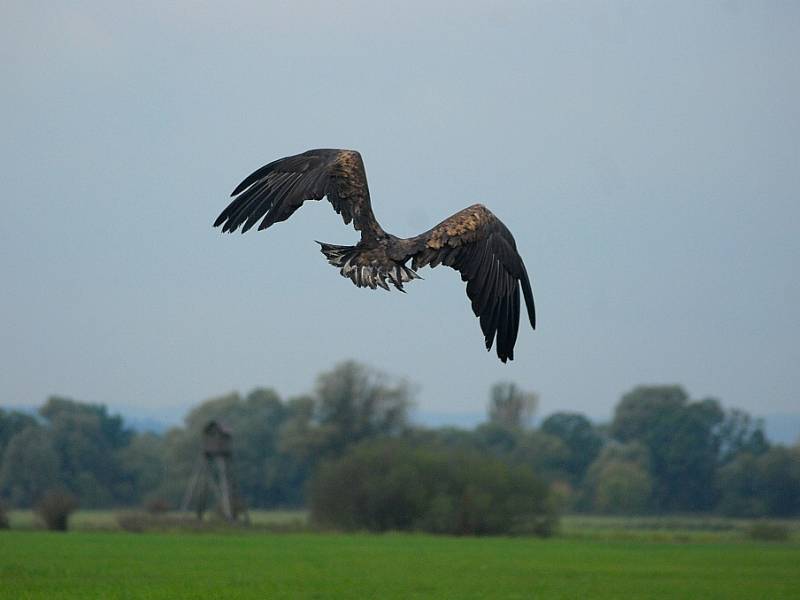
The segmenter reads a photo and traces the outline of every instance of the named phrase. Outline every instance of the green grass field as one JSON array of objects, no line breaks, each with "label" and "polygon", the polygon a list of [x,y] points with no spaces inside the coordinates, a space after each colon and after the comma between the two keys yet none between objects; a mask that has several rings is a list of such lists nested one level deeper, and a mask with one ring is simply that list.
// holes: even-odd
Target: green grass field
[{"label": "green grass field", "polygon": [[748,598],[798,598],[800,587],[800,547],[795,543],[774,544],[749,542],[693,543],[558,538],[554,539],[460,538],[400,534],[376,535],[232,533],[156,533],[136,534],[108,531],[80,531],[63,534],[13,530],[0,533],[0,597],[5,598],[401,598]]}]

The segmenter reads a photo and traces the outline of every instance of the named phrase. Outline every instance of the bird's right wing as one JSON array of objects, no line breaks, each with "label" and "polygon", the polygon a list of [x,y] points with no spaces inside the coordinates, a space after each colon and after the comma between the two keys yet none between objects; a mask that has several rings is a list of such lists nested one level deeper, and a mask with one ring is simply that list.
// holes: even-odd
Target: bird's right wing
[{"label": "bird's right wing", "polygon": [[443,264],[459,271],[463,281],[467,282],[466,291],[475,315],[480,318],[480,324],[488,351],[497,335],[497,356],[504,362],[513,358],[513,351],[517,336],[520,316],[520,287],[523,294],[531,327],[535,329],[535,307],[530,281],[523,261],[517,250],[514,238],[505,225],[483,205],[477,204],[460,211],[427,232],[408,240],[409,251],[405,259],[412,258],[412,270],[428,265],[432,267]]}]

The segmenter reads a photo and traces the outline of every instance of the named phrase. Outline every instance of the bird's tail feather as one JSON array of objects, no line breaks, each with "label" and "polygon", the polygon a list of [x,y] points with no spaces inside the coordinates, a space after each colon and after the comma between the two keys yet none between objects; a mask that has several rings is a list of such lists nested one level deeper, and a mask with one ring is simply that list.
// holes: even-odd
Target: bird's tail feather
[{"label": "bird's tail feather", "polygon": [[349,279],[358,287],[369,287],[373,289],[380,287],[388,291],[390,284],[394,285],[397,289],[404,292],[403,284],[420,277],[415,271],[396,261],[390,259],[382,250],[357,246],[342,246],[317,242],[321,245],[321,250],[330,264],[340,269],[340,274]]}]

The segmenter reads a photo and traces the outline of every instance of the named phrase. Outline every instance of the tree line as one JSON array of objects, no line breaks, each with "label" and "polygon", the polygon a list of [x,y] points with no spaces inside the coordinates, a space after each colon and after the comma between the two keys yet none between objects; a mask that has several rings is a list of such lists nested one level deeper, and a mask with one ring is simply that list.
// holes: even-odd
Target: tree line
[{"label": "tree line", "polygon": [[0,409],[0,497],[8,506],[34,506],[46,491],[58,486],[75,496],[83,508],[133,506],[158,502],[177,508],[200,450],[201,430],[212,418],[223,422],[234,434],[234,468],[241,500],[253,508],[310,506],[321,519],[341,524],[357,513],[365,521],[352,524],[374,529],[418,527],[433,531],[486,532],[542,528],[556,509],[610,514],[650,514],[684,512],[711,512],[740,517],[780,517],[800,515],[800,446],[772,445],[765,436],[762,423],[741,410],[725,409],[716,399],[691,399],[681,386],[638,386],[620,398],[610,422],[598,424],[578,413],[556,412],[531,428],[537,397],[510,383],[498,383],[490,389],[486,422],[472,429],[421,427],[410,422],[411,391],[408,384],[348,361],[319,376],[311,394],[283,399],[272,389],[257,388],[243,396],[236,392],[202,402],[187,414],[183,425],[161,434],[135,432],[104,406],[51,396],[35,415]]}]

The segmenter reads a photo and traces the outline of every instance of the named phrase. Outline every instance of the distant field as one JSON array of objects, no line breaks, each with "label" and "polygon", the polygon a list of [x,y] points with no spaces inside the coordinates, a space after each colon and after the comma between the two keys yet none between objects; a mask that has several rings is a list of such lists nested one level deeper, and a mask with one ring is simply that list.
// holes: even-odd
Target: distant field
[{"label": "distant field", "polygon": [[800,587],[800,545],[793,543],[673,543],[563,539],[454,538],[419,535],[257,534],[245,533],[224,534],[91,532],[54,533],[22,531],[0,532],[0,598],[37,598],[171,598],[377,598],[675,598],[766,599],[797,598]]},{"label": "distant field", "polygon": [[[70,529],[78,531],[111,530],[119,530],[117,517],[127,511],[123,510],[79,510],[71,516],[69,521]],[[257,527],[265,527],[275,525],[304,524],[307,520],[307,512],[303,510],[250,511],[250,523]],[[9,514],[10,525],[12,529],[39,529],[43,527],[33,512],[29,510],[11,510]]]},{"label": "distant field", "polygon": [[[708,516],[663,516],[641,517],[620,517],[573,515],[561,519],[560,535],[564,537],[591,540],[621,540],[706,543],[744,541],[749,541],[749,532],[752,526],[759,521]],[[789,536],[789,541],[800,543],[800,519],[773,520],[767,522],[785,529]]]},{"label": "distant field", "polygon": [[[618,517],[572,515],[561,518],[560,537],[602,541],[623,540],[637,541],[698,542],[706,543],[740,541],[748,541],[748,530],[754,521],[739,519],[690,516]],[[250,511],[250,522],[254,530],[260,530],[292,528],[302,531],[308,520],[307,511],[302,510]],[[124,511],[102,510],[85,510],[76,512],[70,519],[70,528],[75,531],[116,531],[120,529],[117,518]],[[31,511],[14,510],[9,512],[11,528],[15,530],[41,529],[41,525]],[[800,543],[800,519],[787,520],[773,520],[769,522],[785,527],[789,531],[791,541]],[[169,514],[177,517],[178,512]],[[212,525],[210,529],[220,529]]]}]

